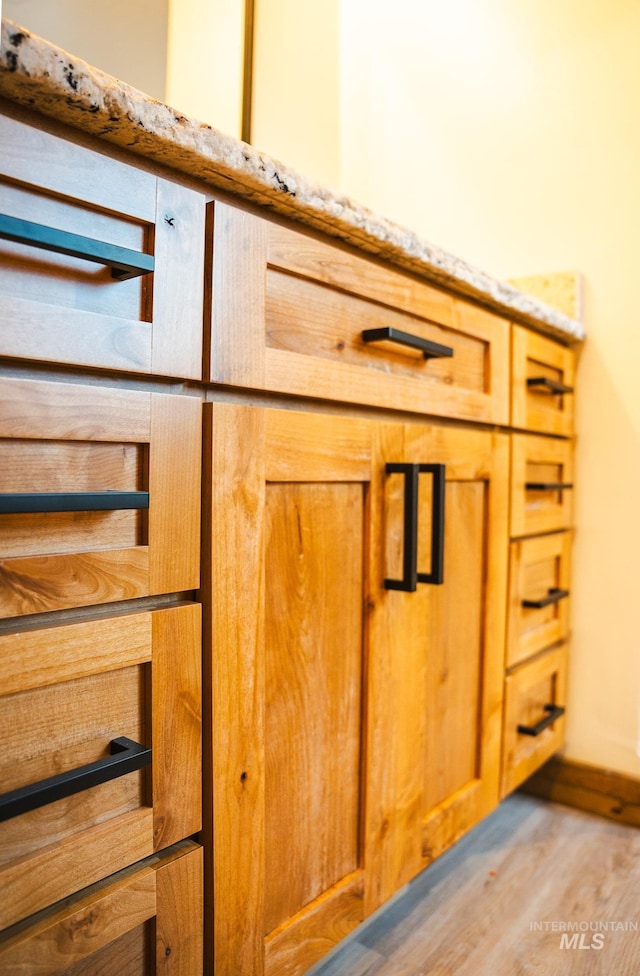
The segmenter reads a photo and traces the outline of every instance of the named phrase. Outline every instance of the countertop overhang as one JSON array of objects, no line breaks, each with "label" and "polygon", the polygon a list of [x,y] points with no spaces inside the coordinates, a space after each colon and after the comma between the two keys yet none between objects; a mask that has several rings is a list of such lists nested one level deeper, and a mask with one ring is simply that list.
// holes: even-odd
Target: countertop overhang
[{"label": "countertop overhang", "polygon": [[0,96],[204,182],[213,189],[225,191],[352,246],[439,285],[444,286],[516,321],[571,344],[586,338],[582,324],[508,284],[489,275],[339,193],[316,184],[249,145],[202,122],[187,117],[9,21],[3,19],[0,52]]}]

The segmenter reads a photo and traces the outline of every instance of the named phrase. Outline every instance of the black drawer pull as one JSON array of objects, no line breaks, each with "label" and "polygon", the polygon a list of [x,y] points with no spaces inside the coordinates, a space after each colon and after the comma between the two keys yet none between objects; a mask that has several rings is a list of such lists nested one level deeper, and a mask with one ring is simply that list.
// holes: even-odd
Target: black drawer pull
[{"label": "black drawer pull", "polygon": [[535,482],[527,482],[524,488],[528,491],[560,491],[573,489],[573,483],[557,483]]},{"label": "black drawer pull", "polygon": [[[402,473],[405,478],[404,509],[403,579],[384,579],[384,588],[411,592],[415,592],[418,583],[428,583],[439,585],[443,583],[444,537],[445,465],[436,464],[386,463],[386,473]],[[431,573],[418,573],[417,567],[418,523],[418,478],[420,473],[431,473],[433,478],[431,527],[432,531],[431,548]]]},{"label": "black drawer pull", "polygon": [[364,330],[361,337],[365,343],[388,340],[422,351],[424,359],[452,357],[454,353],[453,348],[424,339],[393,327],[385,327],[374,329]]},{"label": "black drawer pull", "polygon": [[548,391],[549,393],[558,395],[565,394],[570,394],[574,392],[574,388],[555,380],[545,377],[532,377],[527,379],[527,386],[537,388]]},{"label": "black drawer pull", "polygon": [[565,708],[551,704],[545,704],[544,711],[548,713],[546,716],[533,726],[519,725],[517,727],[518,733],[534,737],[540,735],[544,730],[550,726],[565,713]]},{"label": "black drawer pull", "polygon": [[151,750],[125,737],[119,737],[110,742],[111,755],[102,759],[24,787],[0,795],[0,822],[4,821],[140,769],[151,764]]},{"label": "black drawer pull", "polygon": [[540,609],[556,603],[569,596],[569,591],[558,588],[549,588],[547,597],[537,600],[532,600],[522,599],[522,606],[526,608],[533,608]]},{"label": "black drawer pull", "polygon": [[112,277],[121,280],[151,273],[154,269],[154,257],[151,255],[25,220],[0,214],[0,238],[54,252],[84,259],[88,261],[105,265],[110,268]]},{"label": "black drawer pull", "polygon": [[0,514],[97,511],[136,509],[149,509],[149,493],[145,491],[102,491],[100,492],[24,493],[8,493],[0,494]]}]

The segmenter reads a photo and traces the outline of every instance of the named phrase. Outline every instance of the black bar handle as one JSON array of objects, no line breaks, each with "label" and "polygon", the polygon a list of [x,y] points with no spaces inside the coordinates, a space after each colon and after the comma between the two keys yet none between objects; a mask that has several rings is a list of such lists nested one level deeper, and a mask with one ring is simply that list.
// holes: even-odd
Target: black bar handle
[{"label": "black bar handle", "polygon": [[29,221],[7,215],[0,214],[0,238],[54,252],[84,259],[88,261],[105,265],[110,268],[112,277],[119,280],[123,280],[151,273],[154,269],[154,257],[151,255]]},{"label": "black bar handle", "polygon": [[383,583],[386,589],[400,590],[407,592],[415,592],[417,585],[417,534],[418,512],[418,485],[419,465],[407,463],[386,463],[386,474],[399,473],[404,474],[404,526],[403,549],[403,575],[401,580],[386,578]]},{"label": "black bar handle", "polygon": [[564,394],[573,394],[574,388],[555,380],[542,376],[544,377],[535,377],[527,378],[527,386],[543,389],[553,394],[559,395]]},{"label": "black bar handle", "polygon": [[560,491],[573,489],[573,483],[564,483],[532,482],[528,482],[524,485],[526,490],[539,491]]},{"label": "black bar handle", "polygon": [[119,737],[110,742],[111,755],[86,765],[45,779],[33,784],[0,795],[0,822],[4,821],[140,769],[151,765],[151,750],[125,737]]},{"label": "black bar handle", "polygon": [[[386,473],[402,473],[405,478],[404,511],[403,570],[402,579],[384,579],[384,588],[411,592],[415,592],[418,583],[428,583],[439,585],[443,583],[444,541],[445,464],[436,464],[386,463]],[[417,568],[418,512],[418,479],[420,473],[431,473],[433,478],[431,527],[432,525],[431,571],[427,573],[418,573]]]},{"label": "black bar handle", "polygon": [[424,359],[452,357],[455,353],[453,348],[416,336],[393,327],[383,327],[363,331],[361,337],[365,343],[387,340],[422,351]]},{"label": "black bar handle", "polygon": [[534,737],[540,735],[544,730],[550,726],[565,713],[565,708],[561,706],[557,706],[552,704],[544,704],[544,710],[548,714],[533,726],[519,725],[517,727],[518,733]]},{"label": "black bar handle", "polygon": [[420,472],[431,473],[433,477],[431,525],[432,529],[431,550],[431,573],[417,573],[417,582],[422,583],[441,585],[443,581],[444,543],[445,505],[445,464],[425,464],[418,467]]},{"label": "black bar handle", "polygon": [[0,514],[96,511],[135,509],[149,509],[149,491],[113,491],[97,492],[28,493],[0,493]]},{"label": "black bar handle", "polygon": [[538,600],[532,600],[524,599],[521,601],[523,607],[540,609],[557,603],[570,595],[569,591],[558,588],[549,588],[547,596]]}]

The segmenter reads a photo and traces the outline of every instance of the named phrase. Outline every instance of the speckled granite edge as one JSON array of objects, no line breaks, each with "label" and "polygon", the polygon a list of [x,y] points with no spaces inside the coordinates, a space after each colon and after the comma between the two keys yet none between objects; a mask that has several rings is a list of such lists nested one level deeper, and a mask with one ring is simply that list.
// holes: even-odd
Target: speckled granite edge
[{"label": "speckled granite edge", "polygon": [[317,185],[246,144],[196,120],[190,119],[126,84],[107,75],[9,21],[3,20],[0,51],[0,95],[10,100],[206,182],[209,186],[230,192],[354,246],[433,282],[450,288],[514,319],[569,342],[585,338],[583,324],[477,269],[340,194]]}]

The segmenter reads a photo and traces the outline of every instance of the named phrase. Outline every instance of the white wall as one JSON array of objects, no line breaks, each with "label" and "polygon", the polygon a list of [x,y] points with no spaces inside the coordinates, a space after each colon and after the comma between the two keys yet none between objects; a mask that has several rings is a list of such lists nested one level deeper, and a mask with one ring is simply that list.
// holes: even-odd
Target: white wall
[{"label": "white wall", "polygon": [[163,101],[166,85],[167,23],[168,0],[32,0],[3,0],[1,14],[74,55]]}]

